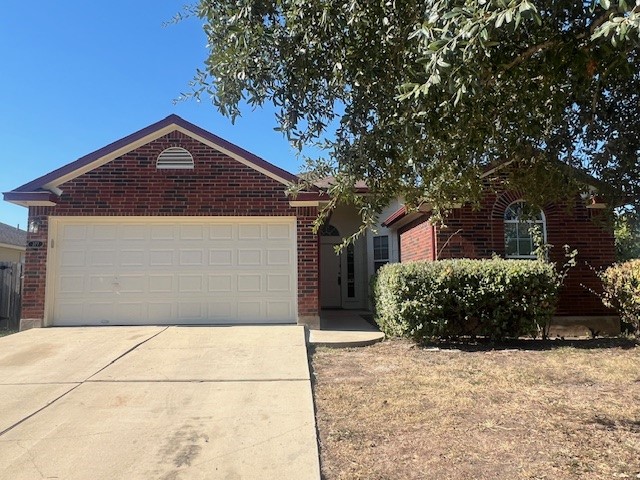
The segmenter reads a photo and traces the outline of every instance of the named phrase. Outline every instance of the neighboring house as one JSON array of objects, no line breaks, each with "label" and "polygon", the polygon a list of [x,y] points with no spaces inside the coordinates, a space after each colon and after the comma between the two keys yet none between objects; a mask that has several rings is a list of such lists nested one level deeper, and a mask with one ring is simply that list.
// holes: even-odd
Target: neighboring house
[{"label": "neighboring house", "polygon": [[27,237],[27,232],[18,228],[2,223],[0,223],[0,262],[24,263]]},{"label": "neighboring house", "polygon": [[[321,308],[366,309],[369,305],[369,279],[378,267],[388,262],[435,257],[429,253],[441,248],[444,256],[489,256],[491,252],[504,253],[503,212],[489,207],[490,217],[461,208],[454,218],[464,224],[463,232],[443,248],[447,234],[428,225],[428,216],[407,215],[398,201],[381,213],[381,223],[336,256],[334,248],[341,238],[355,232],[361,220],[355,210],[346,206],[335,208],[319,235],[312,233],[312,225],[325,198],[323,183],[316,190],[300,192],[295,198],[287,194],[288,187],[300,178],[174,115],[130,135],[3,195],[7,201],[29,207],[29,246],[26,256],[21,327],[60,325],[268,323],[297,323],[319,328]],[[561,245],[577,238],[591,246],[580,254],[601,259],[595,266],[609,262],[608,252],[614,248],[610,232],[587,226],[589,211],[576,209],[576,220],[564,218],[559,210],[545,211],[545,226],[549,242]],[[566,224],[573,229],[565,242],[560,226]],[[508,207],[511,198],[486,201]],[[437,243],[428,243],[435,232]],[[585,296],[586,289],[572,294]]]}]

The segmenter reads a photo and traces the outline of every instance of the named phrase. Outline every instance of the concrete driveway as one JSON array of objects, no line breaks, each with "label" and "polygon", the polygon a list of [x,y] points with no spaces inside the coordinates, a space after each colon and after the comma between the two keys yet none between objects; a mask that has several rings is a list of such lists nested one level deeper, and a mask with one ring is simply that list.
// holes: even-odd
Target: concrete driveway
[{"label": "concrete driveway", "polygon": [[176,327],[104,327],[36,329],[0,338],[0,478],[23,479],[55,478],[62,479],[271,479],[320,479],[313,405],[303,328],[298,326]]}]

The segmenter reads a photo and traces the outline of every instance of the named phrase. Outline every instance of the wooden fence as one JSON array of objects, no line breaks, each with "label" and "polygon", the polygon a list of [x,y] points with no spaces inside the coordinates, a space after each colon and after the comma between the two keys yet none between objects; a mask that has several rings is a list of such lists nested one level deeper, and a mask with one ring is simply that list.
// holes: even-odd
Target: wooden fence
[{"label": "wooden fence", "polygon": [[0,328],[7,329],[18,329],[19,326],[21,303],[22,270],[24,266],[20,263],[0,262]]}]

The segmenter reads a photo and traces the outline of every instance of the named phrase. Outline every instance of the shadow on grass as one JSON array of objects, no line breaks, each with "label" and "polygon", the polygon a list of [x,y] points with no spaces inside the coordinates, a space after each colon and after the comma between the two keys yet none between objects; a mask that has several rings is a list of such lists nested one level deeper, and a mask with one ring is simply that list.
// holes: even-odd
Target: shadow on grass
[{"label": "shadow on grass", "polygon": [[618,337],[606,338],[577,339],[562,339],[562,338],[542,340],[543,339],[516,339],[500,341],[493,341],[485,338],[430,341],[419,344],[420,347],[426,349],[438,348],[442,350],[457,350],[470,352],[500,350],[520,350],[543,351],[552,350],[560,348],[591,349],[604,349],[608,348],[625,349],[632,349],[640,347],[640,339],[636,339],[624,337]]},{"label": "shadow on grass", "polygon": [[621,430],[625,430],[635,434],[640,434],[640,421],[627,419],[615,420],[598,415],[594,417],[593,423],[597,424],[602,428],[611,431]]}]

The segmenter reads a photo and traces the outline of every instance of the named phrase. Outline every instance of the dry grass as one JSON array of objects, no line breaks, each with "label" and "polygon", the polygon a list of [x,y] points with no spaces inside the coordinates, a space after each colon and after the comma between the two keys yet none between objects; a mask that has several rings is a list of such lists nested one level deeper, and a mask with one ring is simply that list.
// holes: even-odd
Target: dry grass
[{"label": "dry grass", "polygon": [[640,478],[640,348],[631,343],[596,345],[589,348],[557,347],[538,349],[424,349],[396,339],[365,348],[337,350],[319,349],[313,354],[314,388],[324,479],[335,479],[589,479]]}]

